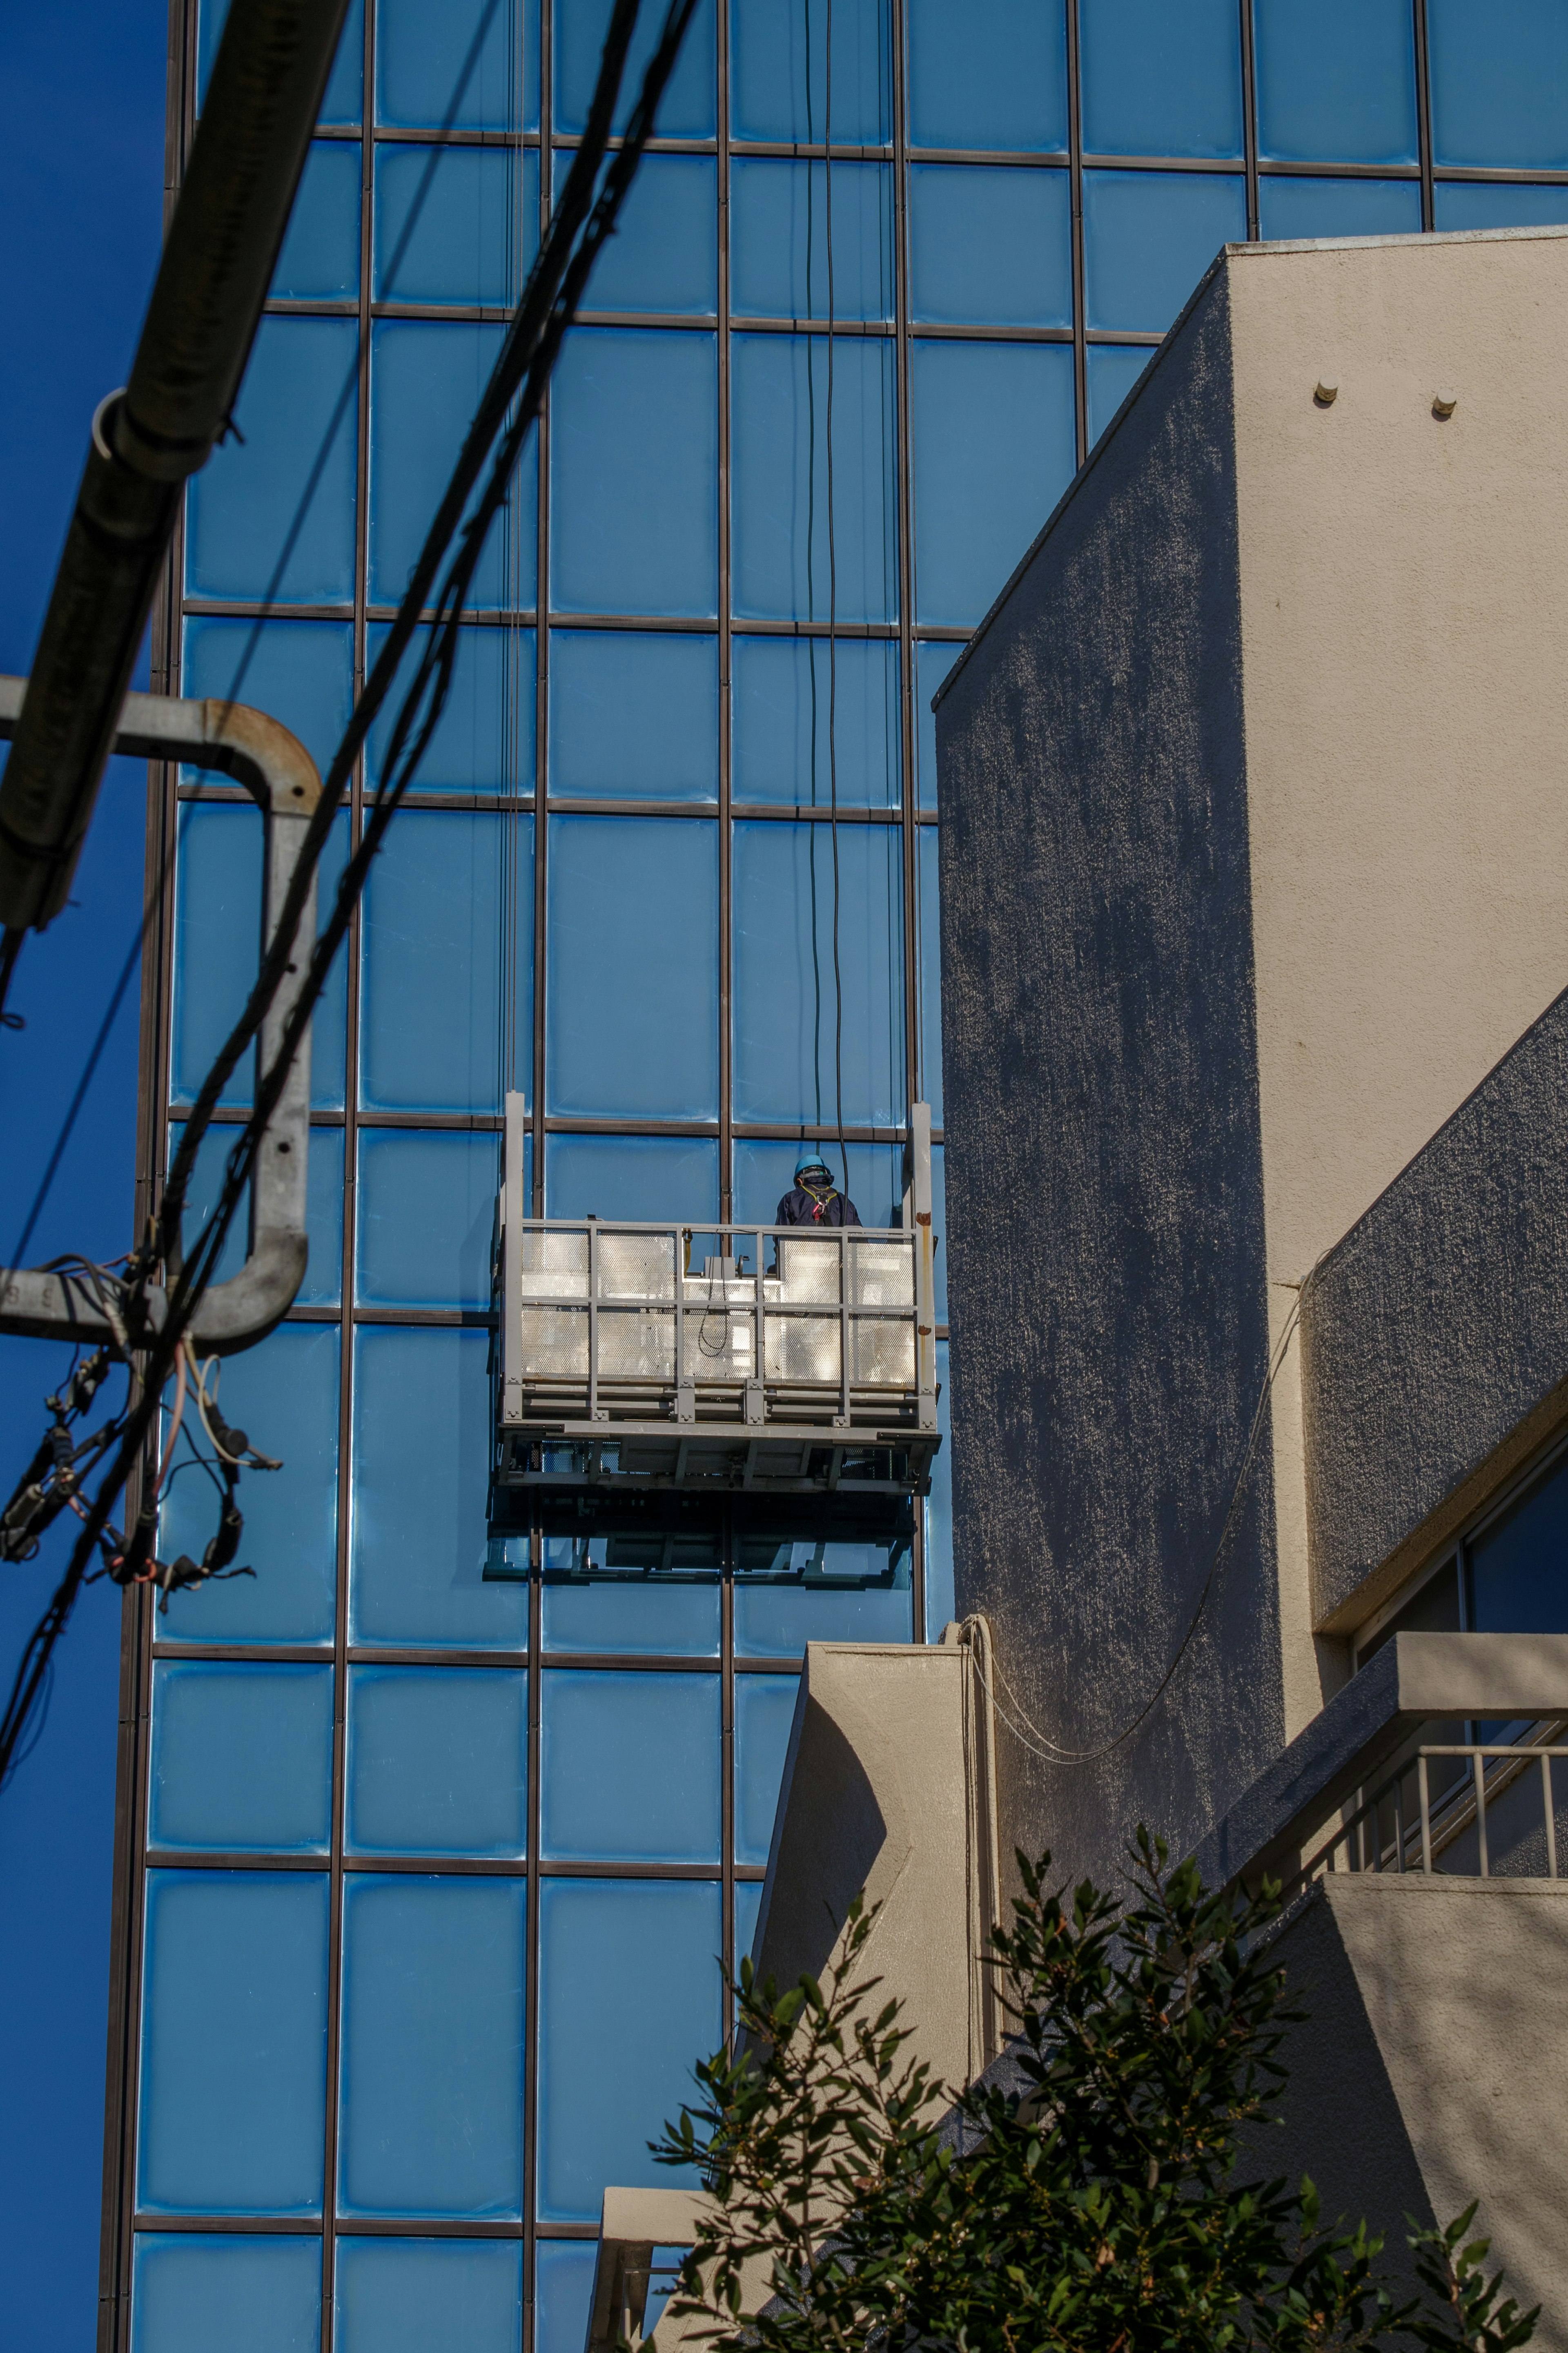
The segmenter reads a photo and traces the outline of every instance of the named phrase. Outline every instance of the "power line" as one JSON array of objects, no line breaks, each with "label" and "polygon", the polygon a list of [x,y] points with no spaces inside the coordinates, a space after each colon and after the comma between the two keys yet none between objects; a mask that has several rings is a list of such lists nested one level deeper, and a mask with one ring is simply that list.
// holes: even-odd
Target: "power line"
[{"label": "power line", "polygon": [[[460,614],[490,524],[505,497],[523,442],[536,421],[552,366],[597,255],[612,234],[698,0],[671,0],[629,124],[594,198],[640,0],[616,0],[587,124],[554,216],[392,628],[333,758],[250,1000],[212,1067],[187,1119],[155,1229],[132,1258],[120,1290],[142,1337],[146,1285],[159,1259],[170,1260],[198,1145],[226,1082],[258,1029],[288,968],[310,880],[354,762],[397,671],[452,539],[460,541],[440,588],[424,653],[400,706],[388,753],[389,786],[379,795],[362,842],[342,874],[331,916],[319,935],[271,1067],[258,1081],[253,1110],[230,1155],[225,1184],[195,1251],[169,1284],[163,1324],[147,1347],[142,1391],[128,1412],[115,1459],[86,1516],[66,1572],[17,1671],[0,1727],[0,1784],[8,1773],[51,1656],[120,1490],[141,1459],[168,1377],[201,1296],[210,1282],[267,1127],[377,851],[441,715],[450,685]],[[489,458],[491,470],[479,501],[465,523],[461,518]]]}]

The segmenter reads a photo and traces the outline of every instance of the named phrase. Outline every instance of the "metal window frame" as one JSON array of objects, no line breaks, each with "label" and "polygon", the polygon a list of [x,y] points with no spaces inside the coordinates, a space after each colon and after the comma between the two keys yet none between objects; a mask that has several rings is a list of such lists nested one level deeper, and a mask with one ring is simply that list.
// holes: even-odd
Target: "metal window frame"
[{"label": "metal window frame", "polygon": [[[534,1023],[529,1084],[535,1215],[542,1215],[545,1142],[554,1133],[706,1134],[720,1139],[726,1220],[733,1145],[739,1140],[826,1140],[833,1131],[741,1123],[732,1116],[730,851],[732,822],[800,822],[822,813],[736,802],[731,762],[731,685],[734,636],[826,637],[826,621],[731,622],[727,184],[731,160],[747,155],[823,158],[822,143],[735,141],[729,133],[728,8],[716,13],[720,107],[712,139],[654,139],[650,153],[713,155],[719,174],[720,311],[710,320],[595,311],[587,323],[691,328],[718,337],[720,400],[720,617],[561,615],[560,627],[710,634],[720,639],[721,742],[719,798],[705,804],[588,801],[549,795],[549,406],[540,418],[536,608],[475,615],[472,626],[534,629],[537,771],[532,793],[410,796],[410,807],[533,815]],[[1258,182],[1271,175],[1418,180],[1427,229],[1439,182],[1568,185],[1568,173],[1434,165],[1425,0],[1410,0],[1416,52],[1419,161],[1414,165],[1278,162],[1259,157],[1250,0],[1239,0],[1245,153],[1237,160],[1086,155],[1082,147],[1078,0],[1067,0],[1069,146],[1056,153],[918,148],[908,140],[909,0],[888,0],[894,135],[881,146],[833,143],[833,160],[886,162],[894,179],[894,310],[889,322],[838,323],[839,335],[881,335],[893,343],[900,612],[890,624],[839,625],[838,636],[899,644],[900,793],[896,806],[839,811],[839,823],[901,826],[906,1094],[911,1105],[927,1092],[920,1060],[919,832],[938,818],[919,807],[916,659],[921,644],[965,644],[968,629],[918,619],[908,394],[910,348],[917,340],[1071,343],[1078,457],[1088,454],[1087,354],[1096,345],[1158,346],[1159,334],[1086,330],[1081,178],[1085,167],[1217,173],[1246,180],[1249,236],[1257,237]],[[360,1129],[501,1131],[501,1113],[363,1113],[355,1102],[360,924],[351,938],[345,1108],[310,1113],[310,1124],[341,1131],[345,1149],[339,1306],[292,1310],[291,1323],[336,1322],[342,1334],[337,1621],[326,1645],[183,1644],[158,1641],[148,1596],[137,1589],[123,1599],[102,2239],[100,2353],[126,2353],[132,2230],[322,2236],[323,2353],[331,2344],[332,2234],[318,2219],[135,2215],[132,2203],[150,1677],[154,1658],[332,1662],[335,1673],[331,1962],[337,1987],[342,1878],[364,1862],[342,1853],[343,1698],[347,1668],[361,1662],[524,1668],[529,1675],[529,1853],[514,1869],[529,1887],[528,2048],[538,2044],[538,1887],[555,1867],[539,1861],[540,1700],[544,1673],[568,1668],[719,1673],[722,1683],[723,1864],[725,1959],[733,1962],[733,1890],[758,1873],[732,1862],[734,1685],[743,1674],[799,1672],[800,1661],[737,1656],[731,1579],[721,1577],[721,1648],[713,1657],[658,1659],[542,1651],[542,1582],[531,1577],[528,1646],[514,1650],[370,1649],[348,1641],[347,1577],[354,1330],[360,1326],[488,1324],[489,1311],[363,1309],[352,1297]],[[545,1112],[547,812],[719,818],[721,846],[721,1090],[719,1118],[709,1122],[559,1119]],[[1068,172],[1071,183],[1071,330],[919,325],[909,317],[909,168],[926,161]],[[374,0],[364,12],[364,112],[360,125],[321,127],[317,135],[362,146],[360,290],[350,302],[270,301],[271,315],[355,317],[360,331],[355,595],[350,603],[289,607],[289,616],[351,623],[356,685],[363,677],[367,628],[390,614],[366,596],[370,328],[379,317],[499,318],[493,307],[384,303],[372,300],[374,154],[384,144],[501,146],[541,153],[541,226],[549,216],[551,157],[579,143],[553,128],[552,0],[540,0],[540,128],[507,132],[389,127],[374,123]],[[173,833],[183,800],[241,798],[232,787],[183,787],[170,764],[150,769],[147,878],[155,900],[143,957],[136,1202],[139,1225],[156,1201],[169,1130],[167,1052],[173,972]],[[597,2226],[348,2219],[338,2233],[524,2241],[524,2353],[532,2353],[536,2244],[595,2239]],[[153,691],[178,693],[184,617],[258,617],[254,602],[183,598],[183,524],[153,617]],[[195,0],[170,0],[166,216],[194,131]],[[536,2205],[537,2120],[531,2084],[525,2112],[525,2217]],[[333,1993],[326,2183],[335,2179],[337,2000]],[[826,333],[825,321],[735,320],[746,332]],[[923,1635],[923,1561],[917,1543],[911,1631]],[[902,1143],[905,1130],[851,1127],[854,1143]],[[354,839],[362,834],[366,797],[357,770],[349,807]],[[458,1870],[460,1861],[420,1858],[418,1869]],[[610,1875],[649,1876],[636,1866],[608,1866]]]}]

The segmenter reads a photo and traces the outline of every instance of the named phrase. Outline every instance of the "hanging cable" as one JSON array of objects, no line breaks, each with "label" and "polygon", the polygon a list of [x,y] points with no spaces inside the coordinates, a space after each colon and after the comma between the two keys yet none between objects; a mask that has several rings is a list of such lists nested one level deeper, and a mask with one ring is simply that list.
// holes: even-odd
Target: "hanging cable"
[{"label": "hanging cable", "polygon": [[[290,961],[307,890],[354,763],[414,636],[452,538],[460,543],[442,581],[423,653],[397,712],[386,761],[390,782],[378,797],[359,849],[348,861],[269,1069],[259,1077],[252,1112],[230,1154],[224,1185],[195,1251],[170,1282],[162,1325],[146,1344],[144,1381],[59,1585],[20,1662],[0,1726],[0,1784],[9,1772],[48,1663],[118,1493],[142,1457],[176,1351],[215,1270],[266,1130],[376,854],[439,720],[449,691],[460,616],[481,553],[595,259],[615,227],[698,0],[671,0],[626,131],[595,197],[639,0],[616,0],[589,118],[562,197],[396,616],[332,760],[252,996],[205,1081],[188,1116],[155,1228],[131,1260],[126,1291],[139,1317],[147,1281],[177,1234],[196,1148],[226,1082],[258,1029]],[[150,1553],[155,1516],[145,1501],[115,1572],[129,1580]],[[488,460],[490,470],[472,514],[462,518]]]},{"label": "hanging cable", "polygon": [[832,66],[833,0],[826,0],[825,57],[825,223],[827,287],[827,368],[826,439],[829,584],[829,696],[828,737],[832,867],[832,945],[835,996],[835,1059],[836,1121],[846,1202],[849,1193],[843,1110],[842,1061],[843,1038],[843,996],[840,949],[840,882],[837,767],[837,581],[834,443],[836,293],[832,204]]}]

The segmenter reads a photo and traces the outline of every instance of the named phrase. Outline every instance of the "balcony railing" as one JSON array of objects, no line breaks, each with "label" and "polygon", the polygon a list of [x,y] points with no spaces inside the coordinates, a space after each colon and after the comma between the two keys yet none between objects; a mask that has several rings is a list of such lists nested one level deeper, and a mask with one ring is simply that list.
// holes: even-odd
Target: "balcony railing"
[{"label": "balcony railing", "polygon": [[1559,1843],[1552,1767],[1568,1758],[1568,1746],[1557,1744],[1561,1723],[1546,1727],[1542,1737],[1517,1742],[1430,1743],[1420,1746],[1312,1852],[1291,1884],[1293,1890],[1331,1873],[1415,1872],[1480,1877],[1559,1877]]}]

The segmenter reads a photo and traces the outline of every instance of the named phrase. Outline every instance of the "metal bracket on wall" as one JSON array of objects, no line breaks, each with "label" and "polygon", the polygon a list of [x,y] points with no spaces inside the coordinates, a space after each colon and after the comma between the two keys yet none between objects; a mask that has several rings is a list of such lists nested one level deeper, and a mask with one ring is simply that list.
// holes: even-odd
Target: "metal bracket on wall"
[{"label": "metal bracket on wall", "polygon": [[[321,789],[317,769],[297,737],[262,712],[218,699],[184,700],[132,693],[126,696],[112,748],[116,754],[221,770],[248,789],[266,818],[264,937],[270,938],[275,911],[281,907]],[[253,1182],[249,1254],[237,1274],[205,1293],[191,1326],[190,1342],[199,1355],[237,1353],[265,1338],[293,1303],[306,1271],[310,1034],[308,1028],[259,1149]],[[110,1336],[110,1328],[93,1290],[82,1276],[43,1270],[0,1270],[0,1333],[92,1343]],[[269,1065],[304,978],[308,957],[297,954],[262,1024],[261,1067]],[[15,737],[27,683],[23,678],[0,678],[0,741]],[[304,941],[315,937],[315,883],[312,878],[300,925]],[[157,1329],[166,1307],[163,1289],[151,1285],[146,1295],[150,1323]]]}]

